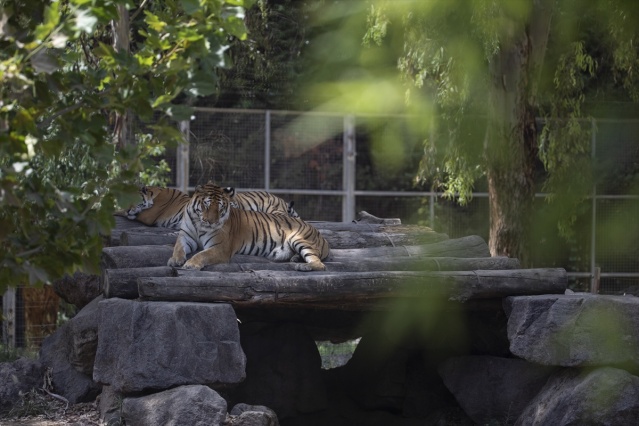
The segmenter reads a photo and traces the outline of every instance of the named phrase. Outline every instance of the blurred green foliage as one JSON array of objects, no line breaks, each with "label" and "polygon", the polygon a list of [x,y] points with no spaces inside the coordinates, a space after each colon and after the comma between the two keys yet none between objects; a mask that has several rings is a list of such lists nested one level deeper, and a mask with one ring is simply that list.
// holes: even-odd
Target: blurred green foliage
[{"label": "blurred green foliage", "polygon": [[[576,0],[544,1],[445,0],[405,1],[376,0],[368,2],[320,2],[322,13],[313,15],[310,23],[323,34],[310,40],[306,54],[321,66],[309,69],[302,97],[318,100],[316,109],[386,115],[399,113],[414,115],[412,133],[423,135],[423,156],[415,178],[416,184],[430,187],[463,204],[470,202],[476,184],[486,184],[492,200],[490,240],[497,240],[494,254],[526,256],[535,191],[544,190],[557,213],[553,227],[568,239],[573,238],[584,201],[591,193],[595,179],[591,151],[593,132],[597,131],[590,116],[606,116],[606,106],[610,101],[637,102],[637,43],[639,15],[638,3],[628,0],[581,2]],[[382,133],[371,135],[377,163],[398,168],[410,161],[410,150],[405,149],[407,139],[399,136],[394,141]]]},{"label": "blurred green foliage", "polygon": [[[77,270],[96,271],[104,237],[114,224],[112,213],[116,205],[127,205],[135,200],[139,180],[160,182],[167,166],[154,160],[166,144],[174,144],[183,137],[172,122],[190,117],[192,99],[214,93],[217,88],[216,69],[227,66],[226,50],[232,39],[244,40],[247,35],[243,20],[245,7],[251,7],[252,0],[170,0],[158,2],[115,0],[69,0],[63,1],[1,0],[0,8],[0,292],[5,286],[48,281]],[[132,137],[136,143],[117,145],[114,131],[119,119],[133,112],[146,129]],[[113,24],[125,10],[129,11],[130,48],[113,48]]]}]

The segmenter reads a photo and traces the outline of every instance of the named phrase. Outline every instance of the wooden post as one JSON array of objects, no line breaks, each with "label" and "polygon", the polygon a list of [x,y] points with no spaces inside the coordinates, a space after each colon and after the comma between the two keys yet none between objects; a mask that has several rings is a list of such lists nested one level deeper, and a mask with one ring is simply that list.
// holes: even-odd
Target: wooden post
[{"label": "wooden post", "polygon": [[16,343],[16,324],[15,320],[16,310],[16,291],[15,287],[8,287],[3,296],[2,316],[3,336],[3,344],[9,347],[15,347]]},{"label": "wooden post", "polygon": [[596,267],[595,269],[594,267],[594,272],[593,276],[591,280],[591,293],[595,294],[599,294],[600,290],[601,267]]}]

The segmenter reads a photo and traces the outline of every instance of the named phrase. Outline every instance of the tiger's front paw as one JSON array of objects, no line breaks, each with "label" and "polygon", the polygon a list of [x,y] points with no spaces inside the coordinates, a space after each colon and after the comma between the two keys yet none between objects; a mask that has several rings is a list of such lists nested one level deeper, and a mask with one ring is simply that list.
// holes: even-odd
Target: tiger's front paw
[{"label": "tiger's front paw", "polygon": [[326,267],[322,262],[318,261],[317,261],[315,262],[303,263],[295,265],[295,269],[298,271],[306,272],[313,271],[326,271]]},{"label": "tiger's front paw", "polygon": [[183,264],[182,268],[184,269],[195,270],[200,270],[204,266],[197,262],[194,262],[193,259],[190,259],[190,260]]},{"label": "tiger's front paw", "polygon": [[168,266],[175,267],[179,267],[183,265],[187,259],[183,258],[172,257],[168,260],[167,264]]}]

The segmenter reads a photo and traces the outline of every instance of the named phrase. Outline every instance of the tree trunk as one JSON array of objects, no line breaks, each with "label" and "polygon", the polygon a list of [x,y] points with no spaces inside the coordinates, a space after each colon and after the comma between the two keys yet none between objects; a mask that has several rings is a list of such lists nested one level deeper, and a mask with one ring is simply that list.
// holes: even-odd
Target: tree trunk
[{"label": "tree trunk", "polygon": [[488,167],[487,174],[489,189],[490,220],[489,247],[492,255],[519,258],[524,266],[528,263],[529,238],[527,234],[534,196],[534,173],[537,156],[537,128],[535,120],[536,95],[539,76],[547,44],[553,6],[553,0],[534,1],[528,22],[521,22],[519,28],[514,24],[515,29],[510,38],[503,40],[500,51],[490,62],[491,91],[490,96],[491,108],[485,150]]},{"label": "tree trunk", "polygon": [[[127,7],[123,4],[117,5],[118,19],[112,21],[113,35],[113,46],[116,52],[130,52],[130,36],[129,13]],[[131,125],[131,112],[127,110],[123,112],[116,112],[114,122],[114,137],[117,147],[121,149],[133,142],[130,137]]]}]

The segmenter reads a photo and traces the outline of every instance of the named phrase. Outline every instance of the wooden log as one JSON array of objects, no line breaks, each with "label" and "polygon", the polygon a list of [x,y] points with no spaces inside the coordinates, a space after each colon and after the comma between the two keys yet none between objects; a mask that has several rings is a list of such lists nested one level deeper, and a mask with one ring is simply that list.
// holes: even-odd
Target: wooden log
[{"label": "wooden log", "polygon": [[175,277],[177,274],[174,268],[167,266],[157,266],[155,267],[132,268],[116,269],[103,269],[101,276],[101,285],[103,292],[105,298],[109,298],[116,297],[128,299],[134,299],[138,297],[137,277]]},{"label": "wooden log", "polygon": [[137,278],[140,297],[145,300],[208,302],[228,302],[240,307],[263,306],[297,306],[338,309],[361,308],[365,306],[374,309],[378,302],[391,299],[440,296],[451,301],[463,302],[473,299],[487,299],[518,295],[551,294],[564,293],[567,285],[565,269],[524,269],[500,271],[412,272],[379,272],[331,273],[319,272],[294,274],[276,271],[255,271],[243,273],[228,273],[193,271],[194,276]]},{"label": "wooden log", "polygon": [[[521,265],[518,259],[504,257],[482,258],[450,258],[413,257],[409,258],[365,258],[345,260],[338,262],[324,262],[328,272],[355,272],[378,271],[446,271],[499,270],[520,269]],[[247,272],[253,270],[291,271],[296,271],[296,264],[289,262],[279,263],[271,262],[269,263],[240,263],[211,265],[204,267],[202,271],[221,272]]]},{"label": "wooden log", "polygon": [[[479,236],[471,236],[458,239],[447,240],[431,244],[415,246],[387,247],[378,247],[358,249],[332,249],[327,262],[333,262],[352,261],[357,259],[381,257],[458,257],[462,258],[491,257],[486,244]],[[111,269],[158,266],[166,266],[168,259],[172,256],[173,247],[164,245],[149,245],[147,246],[120,246],[104,248],[102,254],[102,264],[104,269]],[[270,262],[266,258],[255,256],[247,256],[237,255],[232,258],[232,263],[245,263]]]},{"label": "wooden log", "polygon": [[[406,271],[424,271],[431,270],[438,271],[442,270],[451,271],[480,269],[485,270],[496,270],[519,269],[520,265],[518,259],[502,257],[493,258],[477,258],[471,259],[449,258],[415,258],[375,259],[360,259],[349,262],[325,262],[328,272]],[[117,269],[106,269],[102,271],[101,285],[106,298],[115,297],[131,299],[138,297],[137,278],[144,277],[185,276],[199,276],[198,271],[176,269],[166,266]],[[203,268],[202,272],[238,272],[261,271],[285,271],[300,274],[295,268],[297,264],[289,262],[278,263],[272,262],[264,262],[260,263],[235,263],[212,265]]]},{"label": "wooden log", "polygon": [[345,259],[362,258],[410,256],[449,257],[474,258],[477,257],[490,257],[490,252],[486,243],[480,236],[469,236],[456,239],[451,239],[432,244],[395,247],[376,247],[357,249],[332,249],[328,261],[341,261]]},{"label": "wooden log", "polygon": [[357,216],[356,222],[361,223],[369,223],[389,225],[400,225],[402,221],[398,218],[380,218],[373,215],[365,211],[360,211]]},{"label": "wooden log", "polygon": [[173,246],[168,246],[153,245],[149,246],[124,246],[106,247],[102,249],[101,264],[102,269],[114,269],[144,267],[166,266],[169,259],[172,255],[173,251]]},{"label": "wooden log", "polygon": [[[434,232],[427,228],[419,227],[395,227],[395,229],[389,228],[381,231],[355,230],[337,230],[319,229],[320,233],[328,242],[330,247],[337,249],[385,246],[394,246],[428,244],[448,240],[448,235]],[[174,245],[177,238],[178,232],[165,228],[149,228],[162,231],[160,232],[154,231],[150,232],[146,229],[132,228],[121,233],[119,240],[121,245]]]},{"label": "wooden log", "polygon": [[121,246],[131,246],[154,245],[174,245],[177,239],[177,232],[165,233],[152,233],[144,232],[126,231],[121,233],[119,241]]},{"label": "wooden log", "polygon": [[[173,253],[173,246],[159,245],[151,245],[147,246],[122,246],[106,247],[102,249],[101,264],[102,269],[110,269],[133,268],[149,267],[166,266],[169,259]],[[231,263],[247,263],[270,262],[268,259],[258,256],[236,255],[231,259]]]}]

